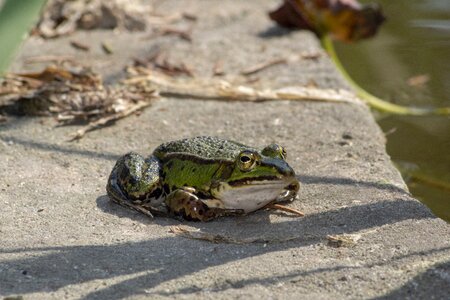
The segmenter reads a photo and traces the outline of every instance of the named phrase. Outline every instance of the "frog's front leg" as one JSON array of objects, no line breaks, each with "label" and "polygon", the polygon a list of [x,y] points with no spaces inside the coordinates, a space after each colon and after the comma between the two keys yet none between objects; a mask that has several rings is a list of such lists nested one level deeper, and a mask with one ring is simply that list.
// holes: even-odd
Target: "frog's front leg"
[{"label": "frog's front leg", "polygon": [[119,204],[139,211],[151,217],[152,213],[161,214],[165,214],[164,210],[160,210],[162,201],[161,195],[162,191],[160,185],[160,165],[158,160],[152,156],[146,159],[136,153],[131,152],[121,157],[117,162],[110,175],[106,189],[110,199]]},{"label": "frog's front leg", "polygon": [[208,221],[220,216],[239,215],[244,214],[243,210],[237,209],[225,209],[218,199],[210,199],[202,200],[195,195],[195,189],[189,187],[185,187],[181,189],[177,189],[166,196],[165,202],[171,212],[175,214],[183,217],[188,220],[193,220]]}]

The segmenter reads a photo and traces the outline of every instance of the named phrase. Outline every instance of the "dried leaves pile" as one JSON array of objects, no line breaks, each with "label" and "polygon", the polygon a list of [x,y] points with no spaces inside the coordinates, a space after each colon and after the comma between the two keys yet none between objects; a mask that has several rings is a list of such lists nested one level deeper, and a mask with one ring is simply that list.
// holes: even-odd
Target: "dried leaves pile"
[{"label": "dried leaves pile", "polygon": [[151,104],[152,99],[157,98],[157,91],[137,85],[130,87],[121,86],[109,87],[104,86],[99,75],[86,68],[68,69],[51,66],[38,73],[10,74],[6,76],[0,84],[0,110],[10,114],[29,115],[54,115],[61,125],[87,123],[87,126],[79,130],[72,138],[74,139],[82,137],[85,133],[113,121],[124,117]]}]

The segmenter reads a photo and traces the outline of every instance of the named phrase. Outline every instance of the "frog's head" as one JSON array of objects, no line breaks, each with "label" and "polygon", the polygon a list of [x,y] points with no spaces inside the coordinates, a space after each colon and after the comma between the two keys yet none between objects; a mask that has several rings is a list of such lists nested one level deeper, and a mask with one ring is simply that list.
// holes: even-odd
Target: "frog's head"
[{"label": "frog's head", "polygon": [[273,201],[286,201],[295,199],[299,188],[299,183],[295,176],[295,172],[288,164],[285,160],[286,154],[285,149],[275,144],[266,147],[261,151],[250,149],[241,151],[235,159],[233,168],[229,170],[228,176],[222,176],[222,180],[212,190],[213,196],[221,200],[224,204],[226,208],[238,209],[242,209],[246,212],[250,212],[258,209]]}]

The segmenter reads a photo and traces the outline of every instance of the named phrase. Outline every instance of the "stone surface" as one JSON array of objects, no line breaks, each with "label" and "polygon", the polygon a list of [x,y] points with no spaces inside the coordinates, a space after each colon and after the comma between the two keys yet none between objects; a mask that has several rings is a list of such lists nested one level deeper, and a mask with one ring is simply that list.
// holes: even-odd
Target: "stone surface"
[{"label": "stone surface", "polygon": [[[50,118],[16,118],[0,127],[0,296],[22,295],[27,299],[82,299],[161,298],[299,298],[420,298],[446,299],[450,292],[450,226],[434,216],[408,193],[402,179],[385,152],[384,137],[367,108],[357,104],[281,101],[260,103],[207,101],[192,99],[160,99],[138,116],[132,116],[112,126],[90,133],[78,142],[67,142],[67,137],[77,127],[58,127]],[[176,220],[161,218],[152,219],[111,203],[104,194],[106,181],[115,160],[130,149],[147,155],[161,142],[195,135],[216,135],[259,147],[274,141],[287,147],[289,161],[296,171],[302,184],[300,199],[291,205],[305,212],[307,216],[300,218],[283,213],[260,211],[245,217],[221,219],[206,223],[183,222],[206,233],[226,235],[237,240],[259,239],[256,243],[227,244],[187,239],[169,232],[170,226],[181,224]],[[222,60],[228,77],[235,77],[242,69],[275,57],[288,57],[306,52],[320,54],[317,59],[304,59],[272,67],[253,76],[259,78],[256,86],[304,85],[313,82],[320,87],[346,87],[323,52],[314,36],[304,32],[287,32],[273,26],[264,13],[279,4],[275,1],[209,1],[166,1],[157,8],[163,12],[189,11],[200,18],[193,26],[193,43],[172,36],[152,38],[146,33],[77,32],[71,36],[47,41],[31,38],[27,40],[13,68],[17,70],[41,69],[42,65],[25,63],[30,57],[46,55],[71,55],[103,74],[110,84],[124,76],[123,70],[133,57],[144,56],[159,46],[174,58],[188,62],[199,77],[210,77],[215,62]],[[357,243],[337,248],[328,243],[327,235],[345,235]],[[80,40],[91,45],[91,52],[84,53],[69,47],[69,40]],[[108,41],[115,53],[108,57],[101,50],[100,41]]]}]

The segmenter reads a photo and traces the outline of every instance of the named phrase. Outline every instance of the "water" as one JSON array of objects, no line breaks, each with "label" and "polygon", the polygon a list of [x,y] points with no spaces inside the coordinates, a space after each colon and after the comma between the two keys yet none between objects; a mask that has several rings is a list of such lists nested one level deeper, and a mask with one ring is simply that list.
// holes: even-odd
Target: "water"
[{"label": "water", "polygon": [[[376,0],[381,4],[388,19],[374,39],[356,44],[336,45],[339,56],[350,75],[364,88],[380,98],[404,105],[427,106],[450,106],[450,2],[446,0],[398,0],[394,1],[384,0]],[[450,117],[435,116],[419,117],[389,116],[377,114],[378,123],[387,135],[387,151],[403,173],[411,192],[419,199],[431,208],[436,215],[450,222],[450,189],[435,187],[436,183],[450,186]],[[417,178],[424,178],[432,183],[425,184]],[[408,80],[417,82],[408,85]]]}]

